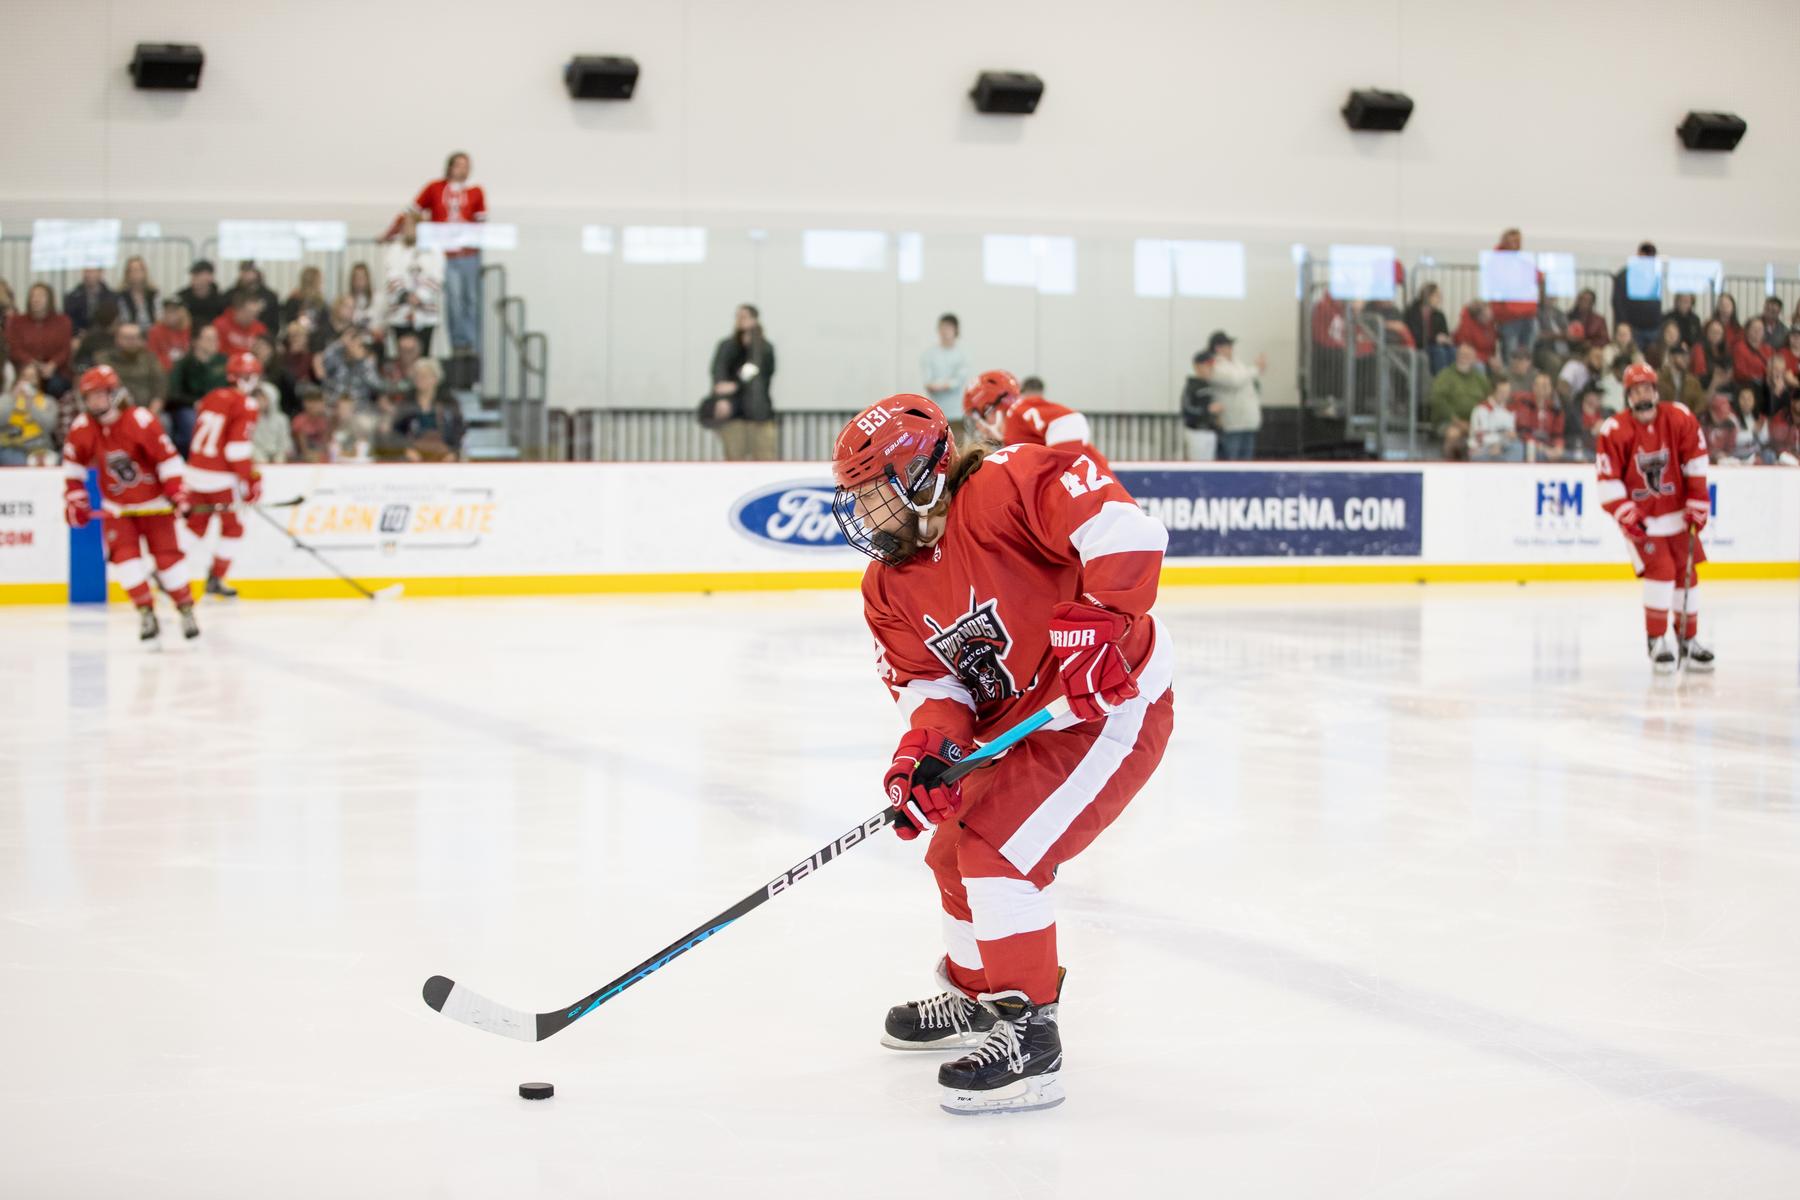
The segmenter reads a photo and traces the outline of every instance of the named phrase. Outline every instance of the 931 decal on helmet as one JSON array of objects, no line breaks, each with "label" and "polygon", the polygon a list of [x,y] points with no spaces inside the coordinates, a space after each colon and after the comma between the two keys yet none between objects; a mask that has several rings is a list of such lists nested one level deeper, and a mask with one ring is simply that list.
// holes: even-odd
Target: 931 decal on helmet
[{"label": "931 decal on helmet", "polygon": [[924,642],[936,658],[955,674],[979,704],[998,702],[1018,693],[1017,685],[1003,660],[1014,643],[998,611],[997,600],[979,601],[971,592],[969,612],[945,626],[926,615],[923,620],[933,632]]}]

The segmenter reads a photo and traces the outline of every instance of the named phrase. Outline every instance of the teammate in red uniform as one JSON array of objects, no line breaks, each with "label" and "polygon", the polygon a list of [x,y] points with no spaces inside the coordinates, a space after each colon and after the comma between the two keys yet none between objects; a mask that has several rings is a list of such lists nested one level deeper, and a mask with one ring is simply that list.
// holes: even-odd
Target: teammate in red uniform
[{"label": "teammate in red uniform", "polygon": [[186,508],[182,461],[157,419],[146,408],[121,409],[127,395],[113,367],[101,365],[84,372],[78,384],[83,410],[72,423],[62,452],[65,476],[65,515],[70,527],[83,527],[92,516],[86,485],[86,469],[99,467],[108,559],[140,614],[140,639],[155,640],[159,631],[148,580],[150,572],[140,557],[140,542],[150,550],[162,586],[179,610],[184,636],[189,639],[199,636],[184,561],[176,536],[177,514]]},{"label": "teammate in red uniform", "polygon": [[229,357],[226,373],[231,386],[214,389],[198,405],[187,465],[187,484],[193,504],[204,507],[186,517],[196,548],[202,544],[215,512],[219,517],[220,535],[205,586],[205,593],[234,599],[238,593],[224,582],[242,539],[243,525],[233,506],[240,500],[254,504],[261,496],[260,475],[252,461],[250,440],[258,415],[257,389],[261,379],[261,364],[254,354],[240,353]]},{"label": "teammate in red uniform", "polygon": [[1093,451],[1089,424],[1083,413],[1049,402],[1042,394],[1023,394],[1018,381],[1010,372],[995,370],[982,373],[964,392],[965,421],[974,437],[996,446],[1023,444],[1047,445]]},{"label": "teammate in red uniform", "polygon": [[[1120,814],[1160,761],[1173,725],[1172,647],[1150,615],[1168,535],[1093,458],[1078,450],[1029,445],[959,455],[947,420],[925,397],[898,394],[863,411],[846,426],[835,447],[835,514],[849,542],[877,561],[865,571],[862,592],[880,673],[909,725],[883,778],[902,838],[933,832],[925,858],[936,878],[948,952],[937,968],[943,992],[889,1011],[883,1042],[892,1048],[967,1050],[938,1071],[945,1109],[961,1113],[1050,1107],[1063,1099],[1057,1009],[1062,986],[1051,893],[1058,868],[1082,851]],[[973,746],[1054,701],[1066,695],[1071,712],[966,779],[945,787],[935,776]]]},{"label": "teammate in red uniform", "polygon": [[[1634,570],[1643,581],[1646,632],[1654,671],[1672,673],[1683,661],[1689,671],[1711,671],[1715,656],[1698,638],[1697,564],[1706,560],[1698,535],[1709,519],[1710,501],[1706,475],[1708,453],[1703,431],[1688,407],[1678,402],[1659,404],[1657,372],[1641,362],[1627,368],[1624,378],[1630,412],[1609,417],[1596,432],[1598,492],[1603,507],[1616,519],[1626,539]],[[1678,619],[1671,629],[1670,610],[1675,607]]]}]

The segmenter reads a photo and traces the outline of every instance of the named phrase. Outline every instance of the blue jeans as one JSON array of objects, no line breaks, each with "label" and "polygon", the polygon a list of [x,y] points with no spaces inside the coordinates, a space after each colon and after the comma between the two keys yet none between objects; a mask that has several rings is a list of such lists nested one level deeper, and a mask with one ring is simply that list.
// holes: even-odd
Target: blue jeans
[{"label": "blue jeans", "polygon": [[179,407],[166,408],[162,416],[162,420],[178,452],[185,457],[188,455],[196,421],[195,409],[190,404]]},{"label": "blue jeans", "polygon": [[481,259],[479,253],[472,253],[447,258],[444,294],[445,319],[453,349],[464,349],[479,352],[481,337]]},{"label": "blue jeans", "polygon": [[1434,375],[1448,367],[1455,361],[1455,345],[1446,345],[1433,342],[1429,345],[1427,350],[1430,372]]},{"label": "blue jeans", "polygon": [[1529,317],[1500,323],[1498,327],[1503,354],[1509,359],[1516,348],[1522,347],[1528,352],[1534,343],[1536,334],[1536,317]]},{"label": "blue jeans", "polygon": [[1226,461],[1248,461],[1254,458],[1257,435],[1257,431],[1221,432],[1219,436],[1219,459]]}]

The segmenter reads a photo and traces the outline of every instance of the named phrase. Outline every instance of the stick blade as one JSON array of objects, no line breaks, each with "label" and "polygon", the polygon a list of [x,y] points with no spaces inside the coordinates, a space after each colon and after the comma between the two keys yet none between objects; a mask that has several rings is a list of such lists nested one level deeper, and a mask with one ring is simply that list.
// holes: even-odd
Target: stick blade
[{"label": "stick blade", "polygon": [[404,584],[396,583],[372,592],[371,599],[378,601],[391,600],[400,597],[404,591]]},{"label": "stick blade", "polygon": [[422,995],[428,1006],[448,1017],[486,1032],[527,1042],[539,1041],[536,1015],[501,1005],[443,976],[433,976],[423,984]]}]

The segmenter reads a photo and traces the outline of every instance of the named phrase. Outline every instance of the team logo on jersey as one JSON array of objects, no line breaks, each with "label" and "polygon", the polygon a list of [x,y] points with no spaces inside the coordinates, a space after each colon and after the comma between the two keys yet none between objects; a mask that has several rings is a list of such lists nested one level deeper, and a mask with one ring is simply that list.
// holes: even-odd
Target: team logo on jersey
[{"label": "team logo on jersey", "polygon": [[742,497],[731,507],[730,524],[738,532],[759,542],[800,549],[843,549],[846,543],[832,511],[835,490],[831,485],[808,482],[792,482],[770,486]]},{"label": "team logo on jersey", "polygon": [[923,619],[933,634],[924,640],[929,649],[963,684],[979,704],[997,702],[1017,694],[1017,685],[1003,661],[1012,645],[1012,639],[998,611],[997,600],[979,601],[971,590],[970,611],[947,625],[941,625],[928,614]]},{"label": "team logo on jersey", "polygon": [[1639,451],[1634,454],[1634,463],[1645,484],[1644,488],[1633,488],[1632,500],[1645,500],[1656,496],[1673,494],[1676,490],[1673,482],[1666,479],[1670,458],[1670,451],[1667,447],[1652,451]]},{"label": "team logo on jersey", "polygon": [[136,462],[128,453],[121,451],[109,451],[105,459],[106,469],[103,474],[107,482],[115,484],[109,490],[118,494],[138,483],[142,478],[140,468]]}]

